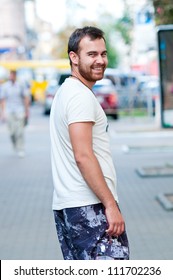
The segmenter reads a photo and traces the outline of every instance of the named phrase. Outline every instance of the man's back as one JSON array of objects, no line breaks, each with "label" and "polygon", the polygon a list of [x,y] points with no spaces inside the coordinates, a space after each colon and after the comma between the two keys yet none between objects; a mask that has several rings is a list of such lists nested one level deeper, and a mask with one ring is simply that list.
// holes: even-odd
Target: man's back
[{"label": "man's back", "polygon": [[110,155],[109,142],[107,132],[107,119],[100,105],[90,89],[89,89],[79,81],[72,78],[68,78],[57,93],[54,99],[50,116],[50,130],[52,149],[52,165],[53,179],[55,188],[53,204],[54,209],[59,209],[67,207],[73,207],[95,203],[99,203],[98,199],[86,183],[77,166],[74,156],[68,131],[68,127],[71,123],[82,122],[93,122],[93,148],[103,169],[103,173],[108,184],[117,199],[115,187],[116,185],[116,176],[112,160]]}]

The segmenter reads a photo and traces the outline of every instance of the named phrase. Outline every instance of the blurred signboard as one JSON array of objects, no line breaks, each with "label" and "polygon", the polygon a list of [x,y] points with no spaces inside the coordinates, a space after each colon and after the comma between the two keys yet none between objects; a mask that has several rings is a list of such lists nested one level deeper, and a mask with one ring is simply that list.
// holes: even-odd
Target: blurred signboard
[{"label": "blurred signboard", "polygon": [[173,127],[173,25],[162,25],[158,27],[157,33],[158,43],[159,65],[161,92],[161,121],[162,127],[166,128]]},{"label": "blurred signboard", "polygon": [[14,49],[9,47],[8,49],[8,47],[4,48],[3,47],[1,48],[0,46],[0,54],[1,54],[13,51]]},{"label": "blurred signboard", "polygon": [[70,69],[69,59],[58,59],[56,60],[4,60],[6,61],[0,60],[0,66],[6,68],[6,69],[15,70],[23,68],[33,68],[31,69],[38,68],[48,68],[54,67],[58,69]]}]

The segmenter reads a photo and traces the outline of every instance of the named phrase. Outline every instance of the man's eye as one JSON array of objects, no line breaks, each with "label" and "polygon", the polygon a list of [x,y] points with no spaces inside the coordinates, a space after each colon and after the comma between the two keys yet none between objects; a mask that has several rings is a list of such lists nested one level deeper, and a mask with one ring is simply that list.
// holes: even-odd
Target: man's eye
[{"label": "man's eye", "polygon": [[102,57],[106,57],[107,55],[107,53],[103,53],[102,56]]},{"label": "man's eye", "polygon": [[95,54],[96,53],[88,53],[90,54],[88,55],[93,57]]}]

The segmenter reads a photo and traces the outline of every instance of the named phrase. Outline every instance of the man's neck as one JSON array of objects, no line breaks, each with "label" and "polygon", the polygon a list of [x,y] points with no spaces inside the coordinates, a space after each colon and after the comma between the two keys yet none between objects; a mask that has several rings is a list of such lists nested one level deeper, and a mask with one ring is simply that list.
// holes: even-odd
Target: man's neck
[{"label": "man's neck", "polygon": [[92,90],[92,88],[95,83],[94,82],[90,82],[88,81],[79,74],[78,72],[72,71],[71,77],[78,80],[91,90]]}]

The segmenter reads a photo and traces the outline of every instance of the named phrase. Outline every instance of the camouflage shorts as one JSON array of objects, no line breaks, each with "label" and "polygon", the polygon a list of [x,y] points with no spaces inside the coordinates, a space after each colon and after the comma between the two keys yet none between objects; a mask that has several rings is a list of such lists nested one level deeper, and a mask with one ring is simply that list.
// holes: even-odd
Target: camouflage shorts
[{"label": "camouflage shorts", "polygon": [[81,207],[69,208],[61,210],[54,210],[54,214],[56,226],[58,237],[60,243],[63,256],[65,260],[92,260],[103,259],[108,260],[121,259],[119,260],[125,259],[125,260],[129,259],[129,249],[127,236],[125,232],[117,238],[111,238],[105,232],[108,226],[104,212],[104,206],[100,203],[93,205],[85,206]]}]

